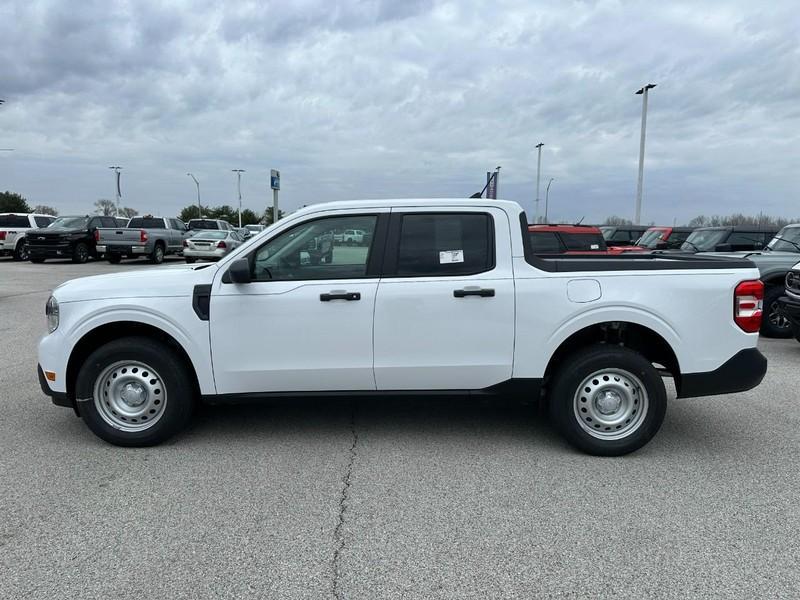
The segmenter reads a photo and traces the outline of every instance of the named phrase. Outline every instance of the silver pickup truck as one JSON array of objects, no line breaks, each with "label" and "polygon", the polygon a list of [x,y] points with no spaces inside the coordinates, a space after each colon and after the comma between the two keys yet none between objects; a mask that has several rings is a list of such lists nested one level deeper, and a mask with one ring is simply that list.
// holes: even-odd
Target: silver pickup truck
[{"label": "silver pickup truck", "polygon": [[142,217],[133,217],[125,228],[98,228],[95,235],[97,243],[97,254],[104,254],[110,263],[119,263],[123,257],[131,258],[146,256],[151,263],[160,264],[166,255],[181,253],[183,248],[183,240],[192,234],[181,220],[174,218],[146,216]]}]

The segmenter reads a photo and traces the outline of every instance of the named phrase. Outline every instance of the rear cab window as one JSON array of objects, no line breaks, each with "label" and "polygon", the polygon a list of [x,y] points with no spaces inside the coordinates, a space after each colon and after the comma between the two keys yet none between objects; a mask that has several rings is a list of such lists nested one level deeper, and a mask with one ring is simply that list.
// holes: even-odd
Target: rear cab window
[{"label": "rear cab window", "polygon": [[128,224],[128,228],[161,229],[165,229],[164,219],[151,217],[133,217]]},{"label": "rear cab window", "polygon": [[540,231],[538,232],[530,232],[529,237],[533,252],[537,254],[558,254],[564,251],[557,233],[548,231]]},{"label": "rear cab window", "polygon": [[31,226],[27,215],[0,215],[0,228],[27,228]]}]

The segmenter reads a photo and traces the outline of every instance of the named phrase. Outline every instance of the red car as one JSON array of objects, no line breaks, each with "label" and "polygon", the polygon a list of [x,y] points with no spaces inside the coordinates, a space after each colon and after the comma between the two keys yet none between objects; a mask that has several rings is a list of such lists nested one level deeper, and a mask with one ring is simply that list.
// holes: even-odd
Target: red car
[{"label": "red car", "polygon": [[689,236],[694,230],[694,228],[688,227],[664,227],[659,226],[648,228],[637,242],[636,245],[628,246],[609,246],[609,252],[615,254],[625,252],[639,252],[656,250],[679,249]]},{"label": "red car", "polygon": [[606,243],[599,228],[594,226],[584,225],[572,225],[562,224],[556,225],[529,225],[528,230],[532,248],[535,254],[608,254]]}]

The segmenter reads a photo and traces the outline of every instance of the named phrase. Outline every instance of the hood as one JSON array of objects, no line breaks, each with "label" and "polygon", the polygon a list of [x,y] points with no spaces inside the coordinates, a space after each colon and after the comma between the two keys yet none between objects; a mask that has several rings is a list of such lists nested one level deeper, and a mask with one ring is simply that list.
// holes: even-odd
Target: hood
[{"label": "hood", "polygon": [[55,227],[49,227],[43,228],[30,229],[26,232],[28,236],[41,235],[60,235],[78,233],[86,233],[86,229],[69,228]]},{"label": "hood", "polygon": [[53,294],[60,303],[104,299],[118,299],[187,296],[191,296],[195,285],[211,283],[218,268],[216,264],[179,265],[119,272],[109,274],[92,276],[71,280],[55,288]]}]

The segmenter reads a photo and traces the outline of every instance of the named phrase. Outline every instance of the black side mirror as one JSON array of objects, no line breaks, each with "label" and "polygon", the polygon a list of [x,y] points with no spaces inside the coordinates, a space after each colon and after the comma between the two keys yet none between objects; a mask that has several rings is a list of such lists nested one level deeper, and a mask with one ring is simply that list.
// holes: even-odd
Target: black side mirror
[{"label": "black side mirror", "polygon": [[661,242],[657,242],[656,247],[657,250],[665,250],[669,247],[667,242],[665,241],[659,241]]},{"label": "black side mirror", "polygon": [[717,244],[715,247],[715,251],[718,252],[731,252],[732,250],[732,245],[730,244]]},{"label": "black side mirror", "polygon": [[223,283],[229,283],[244,284],[251,283],[252,278],[249,259],[245,257],[236,260],[232,262],[228,270],[223,278]]}]

